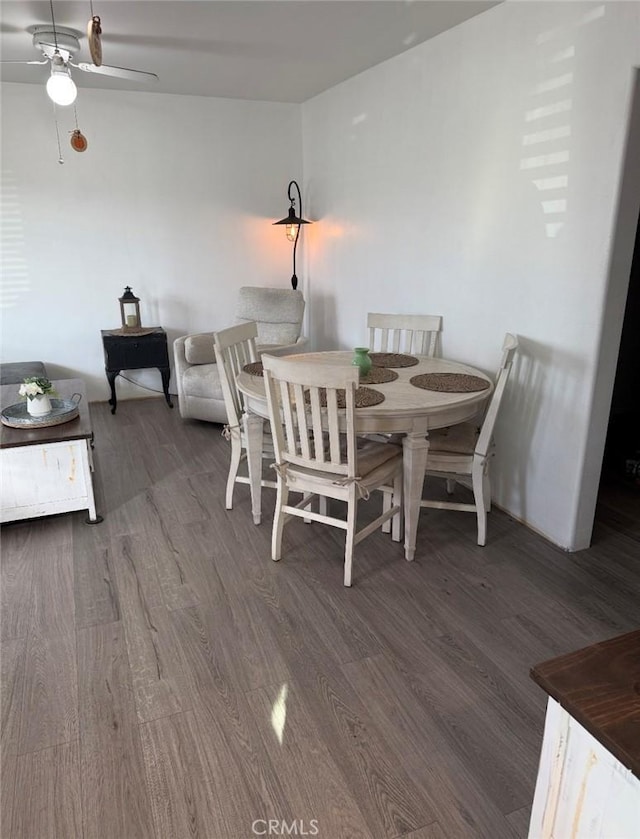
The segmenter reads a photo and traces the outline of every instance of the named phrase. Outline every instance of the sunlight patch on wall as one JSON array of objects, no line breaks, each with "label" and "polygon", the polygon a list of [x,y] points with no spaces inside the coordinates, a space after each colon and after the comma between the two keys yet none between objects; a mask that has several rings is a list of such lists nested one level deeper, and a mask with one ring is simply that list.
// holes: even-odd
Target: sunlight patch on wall
[{"label": "sunlight patch on wall", "polygon": [[568,186],[568,175],[560,175],[560,176],[538,179],[534,179],[532,182],[538,190],[544,191],[564,188]]},{"label": "sunlight patch on wall", "polygon": [[561,61],[567,60],[575,57],[575,46],[570,46],[566,48],[561,50],[550,58],[550,63],[557,63]]},{"label": "sunlight patch on wall", "polygon": [[569,151],[561,151],[539,156],[521,159],[520,166],[521,170],[536,168],[568,162],[569,160]]},{"label": "sunlight patch on wall", "polygon": [[24,230],[18,185],[16,179],[11,172],[2,171],[2,197],[0,223],[0,309],[8,309],[15,306],[20,297],[30,290],[28,266],[25,250]]},{"label": "sunlight patch on wall", "polygon": [[589,24],[600,18],[604,17],[605,13],[605,5],[601,5],[596,7],[585,13],[579,21],[579,25]]},{"label": "sunlight patch on wall", "polygon": [[568,73],[557,77],[552,78],[538,84],[533,93],[538,94],[550,91],[573,83],[573,73]]},{"label": "sunlight patch on wall", "polygon": [[525,121],[529,122],[534,120],[543,119],[558,113],[566,112],[572,110],[572,100],[570,99],[560,101],[551,103],[525,112]]},{"label": "sunlight patch on wall", "polygon": [[[523,134],[522,145],[530,154],[521,158],[519,167],[522,172],[531,171],[531,182],[542,195],[539,196],[545,233],[548,238],[557,238],[567,222],[569,206],[567,196],[569,184],[570,145],[572,131],[569,119],[573,107],[568,89],[575,83],[575,75],[572,63],[576,58],[576,48],[572,42],[574,29],[601,19],[605,14],[605,5],[600,5],[581,15],[577,15],[572,23],[550,29],[537,35],[535,41],[540,57],[539,65],[548,66],[550,77],[539,81],[533,86],[531,93],[531,106],[525,110],[524,120],[529,130]],[[558,74],[560,63],[566,72]],[[533,145],[538,154],[531,155]],[[530,130],[534,121],[536,130]],[[547,97],[552,97],[550,101],[544,101]],[[558,95],[566,97],[558,100]]]},{"label": "sunlight patch on wall", "polygon": [[529,134],[525,134],[523,138],[523,146],[532,145],[570,136],[571,132],[571,129],[569,125],[564,125],[556,128],[541,131]]},{"label": "sunlight patch on wall", "polygon": [[543,211],[545,214],[554,213],[562,213],[566,212],[567,207],[567,203],[566,199],[554,199],[556,200],[543,201],[541,202]]}]

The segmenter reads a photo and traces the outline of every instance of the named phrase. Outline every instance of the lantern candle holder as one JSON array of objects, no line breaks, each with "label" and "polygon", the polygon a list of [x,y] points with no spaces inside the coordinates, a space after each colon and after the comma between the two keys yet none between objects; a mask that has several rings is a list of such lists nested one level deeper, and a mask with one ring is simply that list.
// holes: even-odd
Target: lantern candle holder
[{"label": "lantern candle holder", "polygon": [[123,330],[139,330],[141,327],[141,323],[139,303],[139,298],[135,296],[130,287],[126,285],[123,295],[119,298],[122,327]]}]

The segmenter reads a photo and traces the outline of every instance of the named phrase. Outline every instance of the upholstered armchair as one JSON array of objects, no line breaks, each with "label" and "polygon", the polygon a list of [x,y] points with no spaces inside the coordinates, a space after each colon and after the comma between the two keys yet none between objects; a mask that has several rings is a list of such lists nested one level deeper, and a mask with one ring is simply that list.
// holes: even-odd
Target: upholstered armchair
[{"label": "upholstered armchair", "polygon": [[[181,417],[220,423],[227,423],[227,413],[215,356],[213,332],[185,335],[174,341],[175,376],[177,385]],[[255,287],[242,287],[239,291],[238,305],[236,311],[236,324],[256,321],[258,332],[258,352],[281,355],[303,351],[307,339],[301,335],[302,321],[306,302],[299,290]]]}]

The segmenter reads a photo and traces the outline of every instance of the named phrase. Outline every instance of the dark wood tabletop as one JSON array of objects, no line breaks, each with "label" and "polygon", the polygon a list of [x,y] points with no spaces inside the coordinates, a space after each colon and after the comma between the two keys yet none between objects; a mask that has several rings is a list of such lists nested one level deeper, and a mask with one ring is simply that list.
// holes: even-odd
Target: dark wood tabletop
[{"label": "dark wood tabletop", "polygon": [[531,671],[531,677],[537,683],[624,765],[640,779],[640,630],[631,632],[536,665]]},{"label": "dark wood tabletop", "polygon": [[[81,399],[78,406],[79,416],[71,421],[50,427],[27,429],[12,428],[4,425],[0,425],[0,448],[8,448],[12,447],[65,441],[92,437],[92,428],[84,381],[80,379],[65,379],[51,381],[57,393],[57,398],[69,400],[74,393],[81,394]],[[13,384],[0,386],[0,408],[3,409],[20,401],[19,390],[19,384]]]}]

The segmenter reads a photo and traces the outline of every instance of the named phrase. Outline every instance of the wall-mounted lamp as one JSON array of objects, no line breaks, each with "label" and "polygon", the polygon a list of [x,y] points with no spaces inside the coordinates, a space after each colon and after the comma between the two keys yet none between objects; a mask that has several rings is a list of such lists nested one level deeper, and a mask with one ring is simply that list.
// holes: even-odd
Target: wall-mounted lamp
[{"label": "wall-mounted lamp", "polygon": [[284,218],[274,223],[276,225],[285,225],[287,239],[294,242],[293,251],[293,273],[291,279],[292,288],[297,289],[298,279],[296,273],[296,253],[298,238],[300,234],[300,225],[312,223],[295,214],[295,199],[292,195],[292,186],[297,190],[299,211],[302,212],[302,202],[300,189],[296,181],[292,180],[288,186],[288,197],[290,202],[290,206],[287,217]]},{"label": "wall-mounted lamp", "polygon": [[56,104],[62,106],[66,106],[72,104],[75,100],[77,96],[77,88],[71,76],[69,66],[59,54],[55,54],[51,62],[51,74],[46,84],[47,93],[52,101]]}]

